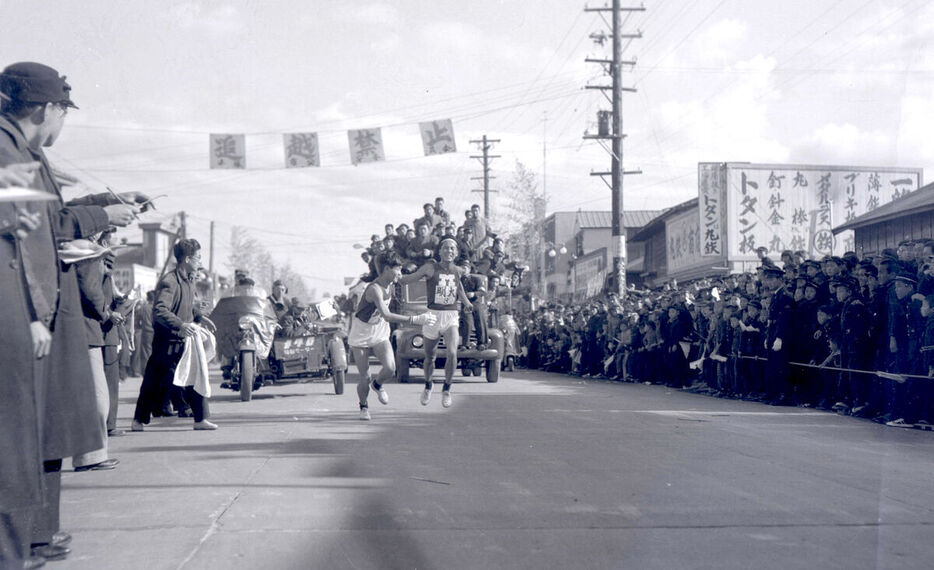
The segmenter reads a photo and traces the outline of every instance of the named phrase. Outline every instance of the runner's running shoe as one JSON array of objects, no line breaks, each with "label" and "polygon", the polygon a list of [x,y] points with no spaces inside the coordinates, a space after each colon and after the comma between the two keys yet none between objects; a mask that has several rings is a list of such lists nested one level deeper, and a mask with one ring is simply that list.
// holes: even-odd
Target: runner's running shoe
[{"label": "runner's running shoe", "polygon": [[365,421],[369,421],[371,418],[368,408],[361,408],[360,411],[359,419]]},{"label": "runner's running shoe", "polygon": [[444,390],[442,393],[442,405],[445,409],[451,407],[452,403],[452,396],[450,390]]},{"label": "runner's running shoe", "polygon": [[429,404],[431,397],[431,390],[426,388],[423,391],[420,397],[420,402],[423,406],[427,406]]},{"label": "runner's running shoe", "polygon": [[378,390],[375,386],[375,381],[370,381],[370,389],[377,393],[380,403],[386,405],[389,401],[389,396],[383,385]]}]

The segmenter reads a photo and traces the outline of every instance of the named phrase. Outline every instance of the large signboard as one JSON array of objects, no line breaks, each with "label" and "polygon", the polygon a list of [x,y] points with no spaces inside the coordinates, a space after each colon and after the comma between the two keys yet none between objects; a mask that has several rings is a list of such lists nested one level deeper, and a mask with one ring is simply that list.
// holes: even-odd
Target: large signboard
[{"label": "large signboard", "polygon": [[723,225],[723,217],[725,213],[725,206],[726,186],[724,178],[725,174],[725,166],[720,163],[699,163],[698,168],[699,209],[699,225],[701,236],[700,256],[722,256],[724,252]]},{"label": "large signboard", "polygon": [[784,250],[803,250],[811,257],[842,253],[854,249],[853,231],[832,235],[833,228],[918,189],[923,183],[921,169],[897,168],[740,164],[732,163],[726,167],[727,221],[727,252],[730,260],[755,260],[757,247],[765,247],[774,258]]},{"label": "large signboard", "polygon": [[144,299],[147,292],[155,289],[158,282],[159,272],[153,268],[137,264],[130,265],[115,266],[113,272],[114,285],[121,294],[127,294],[134,290],[137,291],[138,298]]},{"label": "large signboard", "polygon": [[677,277],[678,272],[700,265],[712,265],[710,257],[702,257],[702,231],[700,226],[697,212],[691,209],[666,220],[666,249],[667,271],[669,277]]},{"label": "large signboard", "polygon": [[590,298],[602,292],[606,277],[607,257],[607,248],[604,247],[593,251],[579,258],[574,264],[574,294],[576,299]]}]

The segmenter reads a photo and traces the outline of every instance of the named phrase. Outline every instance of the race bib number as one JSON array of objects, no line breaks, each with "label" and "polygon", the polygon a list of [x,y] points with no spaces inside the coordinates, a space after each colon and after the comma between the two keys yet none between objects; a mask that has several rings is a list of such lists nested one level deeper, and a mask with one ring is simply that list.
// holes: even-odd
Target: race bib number
[{"label": "race bib number", "polygon": [[435,303],[441,305],[453,305],[456,301],[456,277],[452,274],[441,274],[435,289]]}]

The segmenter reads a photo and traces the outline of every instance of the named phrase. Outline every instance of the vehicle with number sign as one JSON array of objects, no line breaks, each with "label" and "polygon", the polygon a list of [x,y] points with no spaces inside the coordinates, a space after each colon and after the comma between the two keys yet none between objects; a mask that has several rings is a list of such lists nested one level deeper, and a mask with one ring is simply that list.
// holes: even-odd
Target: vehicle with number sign
[{"label": "vehicle with number sign", "polygon": [[333,319],[338,314],[331,300],[310,305],[301,326],[284,330],[277,321],[271,305],[266,298],[238,296],[220,299],[210,317],[217,326],[218,355],[221,360],[224,381],[220,386],[240,392],[241,401],[251,401],[253,392],[264,386],[303,381],[310,377],[331,377],[336,395],[343,393],[347,364],[344,327]]},{"label": "vehicle with number sign", "polygon": [[[488,330],[489,341],[486,348],[482,350],[475,348],[458,348],[458,366],[464,376],[479,376],[484,368],[487,381],[492,383],[498,381],[505,348],[504,334],[498,329],[491,326]],[[410,325],[400,325],[393,333],[392,340],[395,348],[396,368],[396,377],[399,382],[408,382],[410,367],[423,367],[425,357],[424,340],[421,327]],[[427,306],[426,284],[423,280],[398,286],[400,307],[399,314],[412,315],[424,312]],[[436,352],[436,365],[439,369],[444,366],[444,341],[442,337]],[[476,341],[472,336],[467,342]]]}]

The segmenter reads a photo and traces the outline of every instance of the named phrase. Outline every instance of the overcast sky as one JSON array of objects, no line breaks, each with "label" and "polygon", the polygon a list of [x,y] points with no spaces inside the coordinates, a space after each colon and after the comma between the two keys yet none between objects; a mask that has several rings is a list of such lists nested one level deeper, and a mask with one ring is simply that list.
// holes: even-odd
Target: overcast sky
[{"label": "overcast sky", "polygon": [[[563,0],[509,1],[398,0],[374,3],[272,0],[233,2],[0,0],[2,66],[25,59],[47,63],[67,75],[80,110],[70,113],[64,134],[49,155],[55,165],[81,178],[91,187],[169,194],[147,218],[154,221],[182,209],[189,213],[190,233],[207,245],[209,220],[217,221],[217,267],[224,269],[231,226],[244,225],[282,263],[288,262],[320,293],[342,291],[343,278],[364,271],[353,243],[364,243],[386,223],[411,222],[424,202],[443,195],[458,222],[466,206],[483,200],[472,177],[481,175],[470,140],[486,135],[497,139],[493,186],[505,186],[520,159],[546,183],[549,211],[610,210],[609,189],[589,171],[609,169],[608,155],[597,143],[580,139],[586,129],[595,130],[596,111],[610,106],[599,92],[582,87],[606,81],[598,67],[583,60],[610,54],[588,37],[609,29],[597,14],[583,12],[584,2]],[[934,10],[929,1],[827,0],[645,0],[646,12],[632,14],[625,28],[645,35],[629,44],[624,56],[639,60],[626,82],[639,90],[624,97],[625,167],[644,174],[625,178],[625,209],[661,209],[696,196],[697,161],[722,161],[926,167],[934,163]],[[208,136],[212,131],[247,134],[247,170],[209,170]],[[283,169],[282,132],[319,132],[322,152],[321,168]],[[346,129],[382,127],[387,162],[351,166]],[[422,157],[418,121],[452,118],[459,152],[442,156]]]}]

